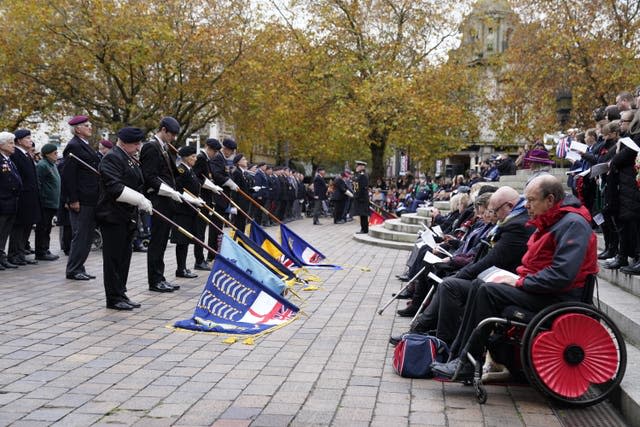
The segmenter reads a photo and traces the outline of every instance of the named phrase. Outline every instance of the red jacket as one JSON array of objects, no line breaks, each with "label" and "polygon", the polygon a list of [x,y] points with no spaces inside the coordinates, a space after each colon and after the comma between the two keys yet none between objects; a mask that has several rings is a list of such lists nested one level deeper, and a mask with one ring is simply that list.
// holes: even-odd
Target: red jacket
[{"label": "red jacket", "polygon": [[591,216],[574,196],[567,196],[564,200],[558,203],[542,215],[531,220],[530,224],[535,226],[537,230],[529,239],[527,245],[527,251],[522,259],[522,263],[516,270],[520,277],[515,285],[528,292],[535,293],[565,293],[576,288],[583,288],[587,276],[598,273],[597,254],[597,239],[590,225]]}]

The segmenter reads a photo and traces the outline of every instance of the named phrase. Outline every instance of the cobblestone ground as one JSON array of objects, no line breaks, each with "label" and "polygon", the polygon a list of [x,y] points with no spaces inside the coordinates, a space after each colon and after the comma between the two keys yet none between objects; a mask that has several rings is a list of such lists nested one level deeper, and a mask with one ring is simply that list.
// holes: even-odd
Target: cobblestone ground
[{"label": "cobblestone ground", "polygon": [[[65,256],[57,261],[0,272],[2,291],[0,312],[0,425],[123,425],[236,426],[334,425],[338,426],[377,425],[386,427],[408,425],[464,426],[550,426],[561,425],[550,406],[529,387],[488,387],[489,399],[484,407],[477,404],[471,387],[428,380],[410,380],[395,375],[391,365],[393,348],[386,343],[391,331],[405,331],[409,320],[394,317],[396,302],[380,317],[375,311],[400,287],[394,276],[402,271],[407,252],[355,243],[351,234],[357,230],[356,222],[335,226],[325,219],[322,226],[311,226],[311,218],[291,223],[290,227],[346,268],[340,271],[315,270],[323,281],[320,290],[303,294],[307,299],[302,310],[308,315],[250,345],[239,343],[224,345],[220,336],[176,331],[166,327],[176,320],[190,318],[206,278],[174,280],[183,288],[172,294],[159,294],[147,291],[145,254],[134,253],[128,287],[130,298],[143,304],[134,312],[117,312],[105,309],[100,251],[92,251],[86,269],[99,277],[86,283],[64,279]],[[166,254],[167,278],[172,281],[175,267],[174,245],[169,245]]]}]

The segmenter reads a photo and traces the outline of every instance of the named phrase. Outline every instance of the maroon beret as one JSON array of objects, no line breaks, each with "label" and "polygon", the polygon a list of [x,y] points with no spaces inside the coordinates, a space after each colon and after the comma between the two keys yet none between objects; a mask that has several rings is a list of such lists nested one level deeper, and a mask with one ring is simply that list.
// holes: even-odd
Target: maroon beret
[{"label": "maroon beret", "polygon": [[100,143],[103,146],[109,149],[112,149],[113,147],[113,143],[111,141],[107,140],[101,140]]},{"label": "maroon beret", "polygon": [[78,125],[86,122],[89,121],[89,117],[87,116],[81,115],[77,115],[68,121],[68,124],[72,126]]}]

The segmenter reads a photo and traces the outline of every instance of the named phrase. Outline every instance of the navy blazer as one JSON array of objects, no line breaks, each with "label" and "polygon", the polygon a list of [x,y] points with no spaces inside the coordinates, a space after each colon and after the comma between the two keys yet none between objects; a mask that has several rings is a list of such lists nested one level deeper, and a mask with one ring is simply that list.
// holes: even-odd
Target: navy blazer
[{"label": "navy blazer", "polygon": [[68,143],[63,152],[63,156],[65,160],[65,165],[62,171],[62,182],[63,192],[66,198],[64,203],[73,203],[79,201],[81,205],[96,206],[99,194],[99,175],[68,155],[72,153],[77,157],[97,170],[100,163],[100,158],[96,151],[78,137],[74,136]]},{"label": "navy blazer", "polygon": [[16,147],[15,151],[10,157],[17,169],[22,181],[22,187],[18,202],[15,223],[24,225],[35,224],[40,221],[41,211],[39,196],[39,188],[36,167],[33,159]]},{"label": "navy blazer", "polygon": [[19,173],[12,161],[0,154],[0,215],[11,215],[17,213],[18,201],[22,187],[22,181]]}]

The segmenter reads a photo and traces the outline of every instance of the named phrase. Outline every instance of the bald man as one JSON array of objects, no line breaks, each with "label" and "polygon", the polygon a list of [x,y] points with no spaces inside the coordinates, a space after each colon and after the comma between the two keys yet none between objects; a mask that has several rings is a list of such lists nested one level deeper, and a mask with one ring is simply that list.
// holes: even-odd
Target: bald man
[{"label": "bald man", "polygon": [[[516,190],[508,186],[502,186],[491,196],[487,209],[487,213],[495,215],[496,225],[487,236],[486,250],[480,251],[475,262],[469,264],[460,270],[453,276],[446,279],[438,286],[436,294],[425,311],[418,317],[410,332],[425,332],[436,330],[436,336],[449,344],[455,339],[469,294],[475,287],[474,279],[482,272],[491,267],[496,266],[502,269],[514,272],[526,250],[526,242],[535,229],[526,225],[529,217],[525,208],[525,201]],[[401,336],[392,336],[390,342],[395,345]]]},{"label": "bald man", "polygon": [[451,354],[458,357],[445,364],[433,364],[432,369],[436,375],[454,380],[468,380],[473,378],[474,367],[467,357],[467,353],[480,362],[491,329],[485,328],[475,337],[471,336],[476,325],[485,318],[500,316],[506,307],[513,305],[535,313],[553,304],[564,301],[580,301],[583,295],[583,288],[589,276],[597,273],[597,239],[590,226],[591,217],[587,209],[572,195],[565,196],[564,188],[558,179],[551,175],[543,175],[532,180],[525,190],[525,206],[536,230],[527,243],[527,250],[516,270],[519,279],[504,278],[501,283],[477,282],[477,290],[465,311],[465,318],[458,339],[464,346],[461,352]]}]

